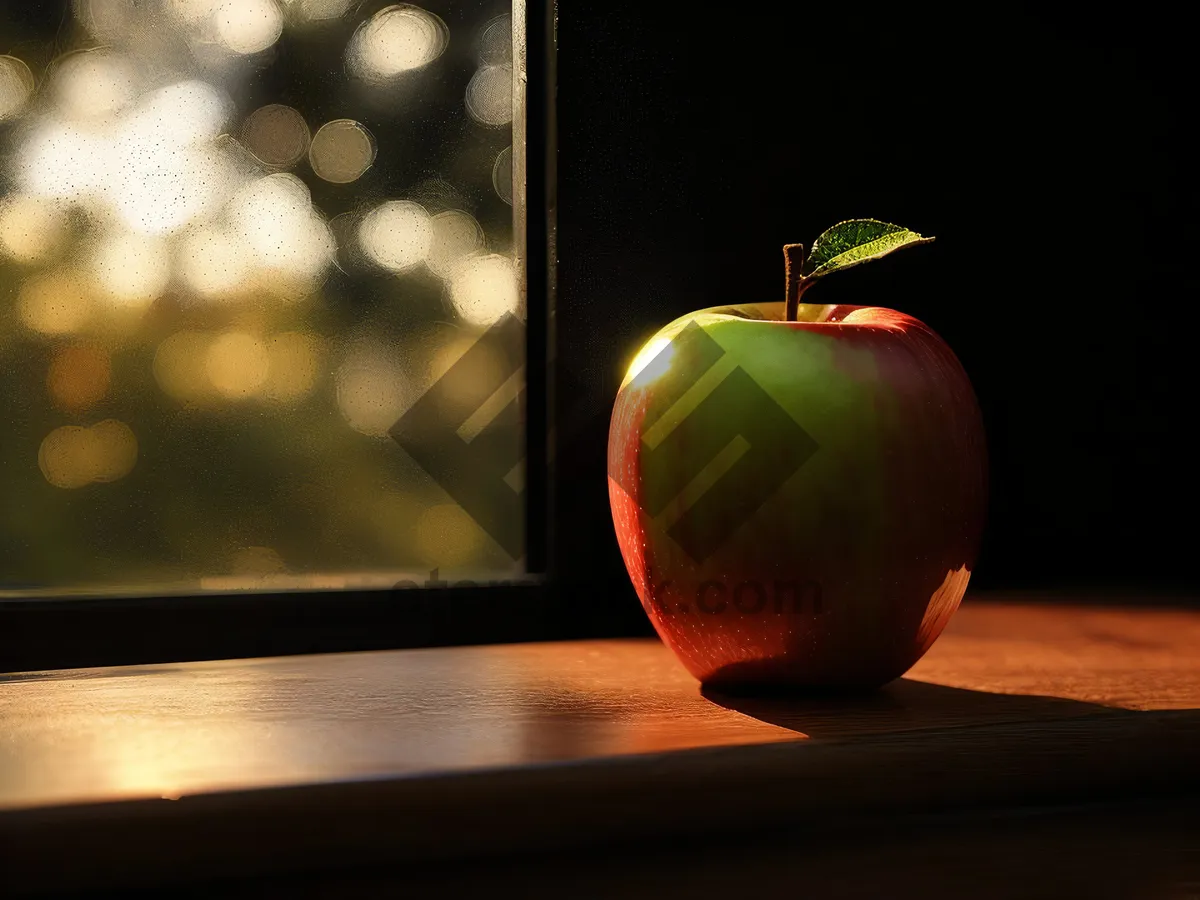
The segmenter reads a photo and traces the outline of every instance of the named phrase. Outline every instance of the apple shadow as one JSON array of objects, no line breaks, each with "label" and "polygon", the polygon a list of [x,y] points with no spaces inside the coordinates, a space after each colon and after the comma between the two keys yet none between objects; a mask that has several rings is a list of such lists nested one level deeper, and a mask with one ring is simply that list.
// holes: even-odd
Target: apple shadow
[{"label": "apple shadow", "polygon": [[877,689],[856,691],[785,692],[739,691],[702,685],[700,695],[715,705],[767,723],[815,738],[839,738],[911,730],[1065,719],[1104,713],[1136,715],[1136,712],[1070,699],[1049,696],[1003,694],[953,687],[901,678]]}]

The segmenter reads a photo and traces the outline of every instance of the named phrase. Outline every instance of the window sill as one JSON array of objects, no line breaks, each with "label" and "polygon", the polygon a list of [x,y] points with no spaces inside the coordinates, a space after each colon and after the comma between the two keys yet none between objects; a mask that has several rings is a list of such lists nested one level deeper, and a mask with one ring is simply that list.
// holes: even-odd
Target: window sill
[{"label": "window sill", "polygon": [[722,831],[734,832],[817,822],[824,828],[898,815],[1156,797],[1200,788],[1200,610],[1036,603],[998,599],[967,603],[928,656],[904,678],[869,699],[753,700],[705,696],[664,647],[652,640],[607,640],[379,652],[49,672],[0,678],[0,891],[152,885],[191,879],[279,875]]}]

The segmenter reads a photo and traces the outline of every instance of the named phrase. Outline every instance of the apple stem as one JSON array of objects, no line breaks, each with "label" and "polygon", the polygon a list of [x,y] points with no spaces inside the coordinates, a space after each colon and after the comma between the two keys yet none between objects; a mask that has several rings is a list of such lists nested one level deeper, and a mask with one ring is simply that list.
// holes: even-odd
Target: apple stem
[{"label": "apple stem", "polygon": [[783,249],[785,260],[785,285],[786,289],[785,300],[785,320],[792,322],[797,321],[799,301],[808,284],[801,273],[804,260],[804,245],[798,244],[784,244]]}]

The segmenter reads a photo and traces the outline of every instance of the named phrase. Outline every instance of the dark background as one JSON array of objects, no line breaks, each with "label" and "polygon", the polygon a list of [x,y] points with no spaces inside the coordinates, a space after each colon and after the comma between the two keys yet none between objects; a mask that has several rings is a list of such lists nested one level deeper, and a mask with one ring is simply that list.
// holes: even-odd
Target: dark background
[{"label": "dark background", "polygon": [[[950,11],[914,4],[613,4],[564,2],[558,28],[559,292],[557,310],[559,465],[552,538],[562,594],[529,604],[522,592],[491,588],[481,596],[302,597],[127,603],[120,618],[108,604],[89,608],[93,626],[79,627],[80,608],[31,606],[5,619],[7,666],[72,665],[648,630],[620,560],[609,517],[604,458],[608,414],[624,367],[642,340],[682,312],[719,304],[782,299],[781,244],[811,239],[838,220],[868,215],[938,236],[937,242],[829,279],[808,295],[812,300],[893,306],[925,320],[956,350],[973,381],[985,416],[991,458],[991,509],[973,588],[1079,588],[1143,593],[1196,592],[1191,514],[1200,493],[1191,432],[1197,181],[1194,145],[1183,138],[1194,115],[1193,32],[1166,3],[1143,2],[1116,15],[1058,4],[963,5]],[[43,39],[64,21],[61,0],[9,8],[7,22]]]},{"label": "dark background", "polygon": [[1197,235],[1194,146],[1182,137],[1193,112],[1194,79],[1184,44],[1190,32],[1165,4],[1141,3],[1118,16],[1043,4],[963,4],[952,13],[913,4],[692,5],[569,4],[562,6],[559,25],[559,358],[570,379],[585,382],[558,397],[559,420],[589,422],[573,432],[570,479],[559,499],[573,527],[558,534],[558,557],[568,578],[584,590],[599,566],[619,585],[622,577],[603,486],[604,410],[638,341],[683,312],[719,304],[782,299],[781,243],[804,241],[845,217],[879,217],[939,237],[936,243],[822,282],[809,300],[894,306],[927,322],[954,348],[973,380],[985,418],[991,457],[991,511],[973,587],[1143,589],[1150,593],[1194,589],[1192,512],[1199,491],[1192,439],[1195,267],[1190,263]]}]

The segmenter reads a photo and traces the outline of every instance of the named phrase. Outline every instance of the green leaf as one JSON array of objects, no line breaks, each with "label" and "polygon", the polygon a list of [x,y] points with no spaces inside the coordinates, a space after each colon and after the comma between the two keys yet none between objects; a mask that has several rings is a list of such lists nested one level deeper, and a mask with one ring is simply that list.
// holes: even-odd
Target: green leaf
[{"label": "green leaf", "polygon": [[804,268],[804,281],[810,281],[835,271],[847,268],[882,257],[904,246],[931,242],[935,238],[923,236],[900,226],[871,219],[859,219],[841,222],[827,230],[816,239]]}]

